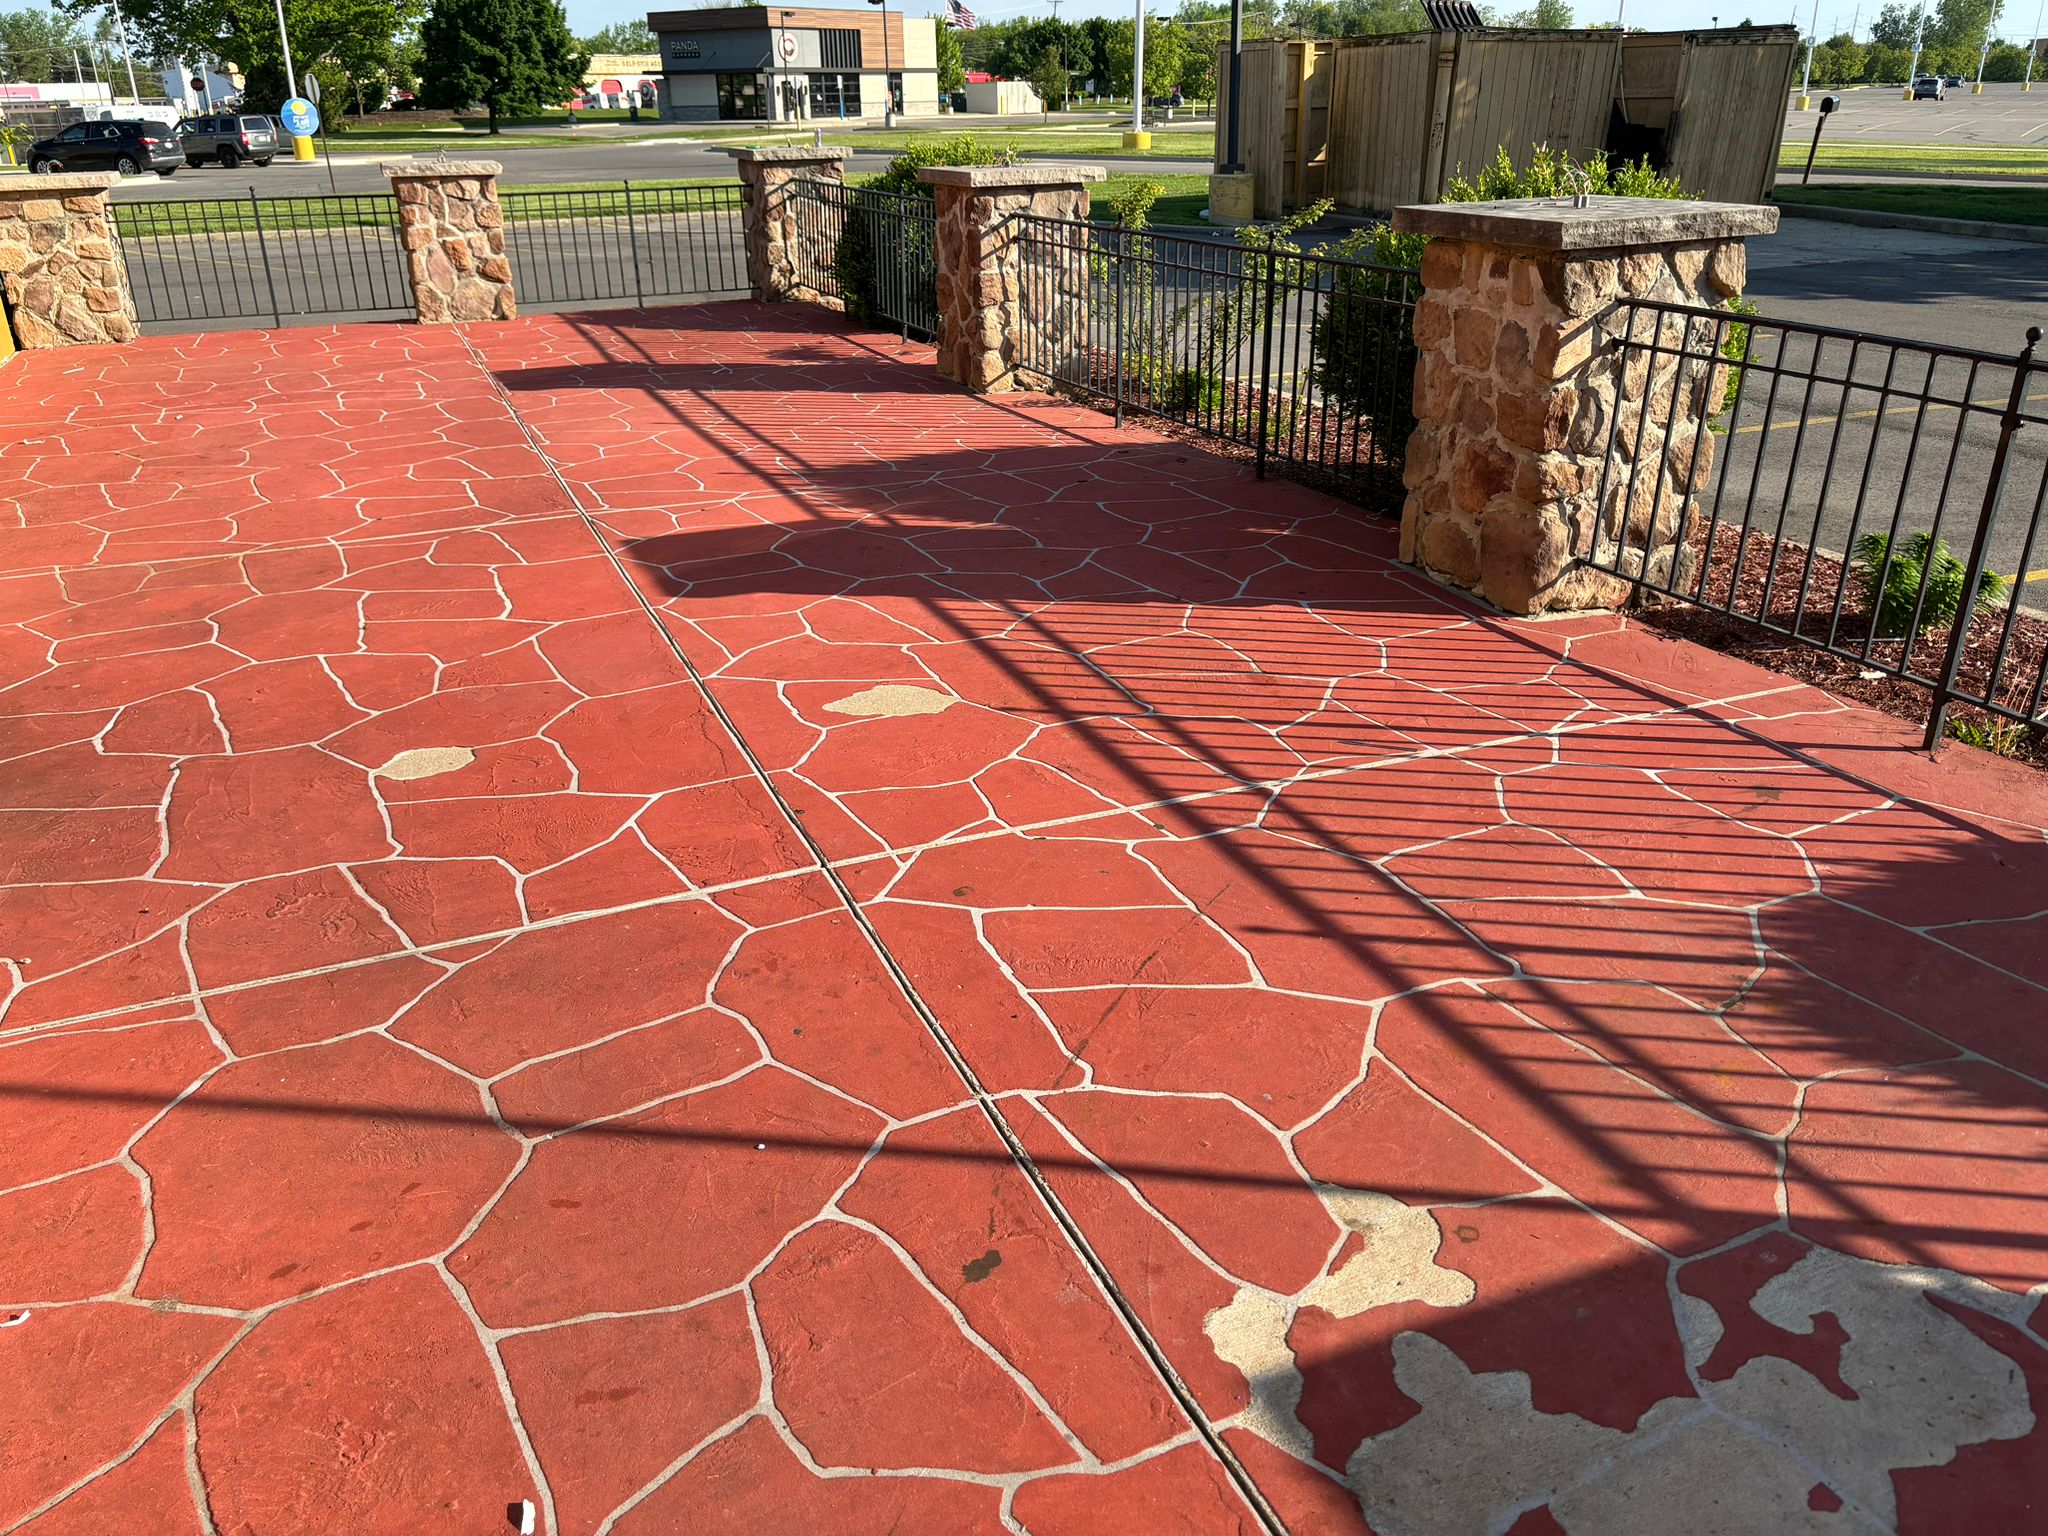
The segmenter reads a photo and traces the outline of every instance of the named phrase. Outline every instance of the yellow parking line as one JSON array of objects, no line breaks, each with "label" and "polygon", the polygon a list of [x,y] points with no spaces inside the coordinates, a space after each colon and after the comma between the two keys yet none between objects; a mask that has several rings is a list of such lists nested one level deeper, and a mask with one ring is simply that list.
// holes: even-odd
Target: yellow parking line
[{"label": "yellow parking line", "polygon": [[2016,578],[2018,584],[2027,584],[2038,581],[2048,580],[2048,569],[2041,569],[2024,573]]},{"label": "yellow parking line", "polygon": [[[1873,409],[1840,416],[1791,417],[1767,423],[1755,423],[1735,429],[1736,435],[1747,435],[1772,430],[1782,430],[1801,426],[1827,426],[1839,421],[1853,421],[1873,419],[1882,415],[1917,413],[1922,408],[1919,402],[1908,402],[1879,411]],[[2001,411],[2006,402],[2002,399],[1971,402],[1972,409]],[[1928,402],[1925,408],[1930,412],[1960,410],[1959,405],[1943,402]],[[2028,403],[2048,400],[2048,392],[2034,392],[2025,397]],[[1857,385],[1856,389],[1878,387]]]}]

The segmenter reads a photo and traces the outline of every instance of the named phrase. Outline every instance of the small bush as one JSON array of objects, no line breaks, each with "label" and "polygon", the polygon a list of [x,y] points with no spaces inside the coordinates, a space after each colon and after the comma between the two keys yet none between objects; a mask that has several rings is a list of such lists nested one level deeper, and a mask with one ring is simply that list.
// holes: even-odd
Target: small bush
[{"label": "small bush", "polygon": [[[931,188],[917,179],[918,169],[934,166],[984,166],[1014,164],[1016,156],[1011,146],[990,146],[968,134],[914,138],[885,170],[864,186],[847,190],[845,224],[834,255],[834,273],[849,318],[860,324],[880,324],[892,318],[883,313],[875,261],[883,240],[882,216],[871,204],[864,206],[864,194],[874,192],[931,198]],[[912,264],[910,270],[935,264],[935,251],[906,249],[899,258]]]},{"label": "small bush", "polygon": [[[1863,600],[1876,612],[1878,634],[1915,640],[1919,630],[1944,628],[1955,620],[1962,598],[1968,569],[1941,540],[1924,531],[1908,537],[1895,546],[1886,534],[1866,533],[1856,544],[1851,565]],[[1981,572],[1970,608],[1976,613],[2003,598],[2008,583],[1994,571],[1986,570]],[[1914,623],[1916,604],[1919,610],[1917,628]]]},{"label": "small bush", "polygon": [[1948,723],[1947,734],[1952,738],[2004,757],[2018,758],[2027,743],[2030,728],[2018,722],[1989,719],[1981,722],[1954,718]]}]

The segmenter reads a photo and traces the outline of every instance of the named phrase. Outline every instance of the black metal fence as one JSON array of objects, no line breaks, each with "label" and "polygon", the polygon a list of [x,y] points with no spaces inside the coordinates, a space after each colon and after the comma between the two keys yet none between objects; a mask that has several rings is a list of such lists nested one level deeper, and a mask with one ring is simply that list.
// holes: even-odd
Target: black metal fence
[{"label": "black metal fence", "polygon": [[[1867,678],[1899,677],[1929,689],[1928,746],[1942,738],[1951,703],[1969,703],[2013,722],[2038,722],[2048,711],[2048,568],[2048,430],[2048,362],[2037,355],[2038,327],[2015,357],[1676,304],[1628,301],[1606,321],[1608,340],[1631,375],[1621,406],[1589,449],[1603,455],[1599,482],[1584,510],[1593,563],[1652,593],[1713,610],[1855,663]],[[1689,391],[1709,430],[1688,430],[1688,411],[1671,411],[1672,391]]]},{"label": "black metal fence", "polygon": [[930,198],[846,186],[839,182],[804,177],[789,184],[790,209],[800,234],[795,244],[798,283],[822,296],[839,298],[854,322],[897,329],[906,338],[931,340],[938,330],[936,226],[935,205]]},{"label": "black metal fence", "polygon": [[1015,220],[1025,373],[1124,411],[1139,409],[1248,451],[1261,475],[1269,468],[1332,488],[1378,511],[1398,512],[1405,445],[1412,428],[1413,311],[1422,287],[1415,270],[1265,250],[1244,243],[1024,215]]},{"label": "black metal fence", "polygon": [[[115,227],[142,325],[149,330],[200,330],[221,324],[284,324],[300,318],[410,318],[414,307],[395,199],[387,193],[258,198],[253,191],[247,198],[125,201],[113,204]],[[742,297],[748,292],[739,183],[667,188],[622,185],[578,192],[500,189],[507,253],[521,307],[540,310],[620,303],[633,305]]]},{"label": "black metal fence", "polygon": [[636,186],[628,181],[615,188],[551,191],[500,187],[507,251],[520,306],[540,310],[614,303],[637,305],[744,296],[748,290],[742,221],[742,188],[738,183],[683,187]]},{"label": "black metal fence", "polygon": [[247,198],[133,201],[112,203],[113,222],[142,326],[155,329],[196,329],[217,321],[281,325],[293,317],[391,318],[413,314],[413,302],[399,235],[397,204],[388,194],[258,197],[252,192]]}]

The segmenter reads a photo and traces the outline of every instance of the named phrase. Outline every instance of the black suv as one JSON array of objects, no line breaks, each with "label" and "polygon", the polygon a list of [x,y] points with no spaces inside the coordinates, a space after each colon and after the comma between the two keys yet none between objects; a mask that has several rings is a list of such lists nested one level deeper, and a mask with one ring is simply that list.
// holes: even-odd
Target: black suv
[{"label": "black suv", "polygon": [[175,132],[155,121],[92,121],[73,124],[29,147],[28,165],[33,174],[112,170],[128,176],[152,169],[163,177],[170,177],[185,161],[185,153]]},{"label": "black suv", "polygon": [[196,167],[211,159],[231,170],[246,159],[260,166],[268,166],[278,153],[280,139],[270,117],[258,115],[217,115],[190,119],[178,125],[186,164]]}]

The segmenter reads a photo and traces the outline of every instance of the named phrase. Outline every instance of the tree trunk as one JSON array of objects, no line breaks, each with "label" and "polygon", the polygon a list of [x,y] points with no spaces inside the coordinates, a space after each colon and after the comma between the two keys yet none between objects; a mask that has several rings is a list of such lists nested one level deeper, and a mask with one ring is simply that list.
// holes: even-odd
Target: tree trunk
[{"label": "tree trunk", "polygon": [[489,134],[496,135],[500,132],[497,116],[497,109],[495,101],[486,101]]}]

